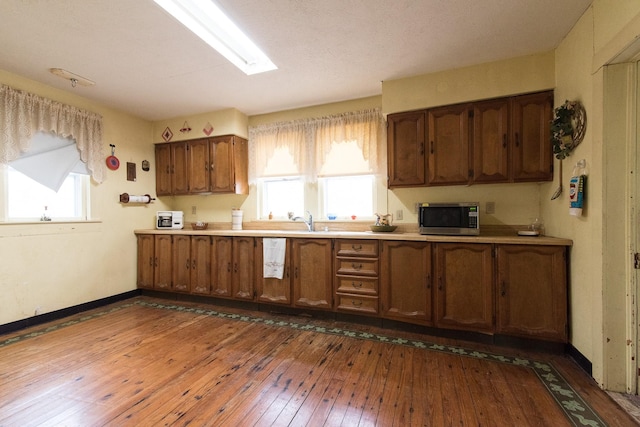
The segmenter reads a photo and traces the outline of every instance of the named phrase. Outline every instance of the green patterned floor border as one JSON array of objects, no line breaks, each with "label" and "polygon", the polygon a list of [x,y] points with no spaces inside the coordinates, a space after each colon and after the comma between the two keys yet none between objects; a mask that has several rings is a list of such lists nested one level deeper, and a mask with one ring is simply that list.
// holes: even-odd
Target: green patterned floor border
[{"label": "green patterned floor border", "polygon": [[135,305],[152,308],[177,311],[209,316],[276,327],[280,327],[353,338],[397,345],[454,355],[498,362],[532,369],[565,414],[568,420],[575,426],[583,426],[598,427],[607,425],[570,385],[554,367],[549,363],[522,358],[505,356],[494,353],[475,351],[456,346],[442,345],[422,340],[406,339],[384,334],[374,334],[366,332],[353,331],[345,328],[332,328],[285,320],[276,320],[250,315],[227,313],[217,310],[189,307],[176,304],[166,304],[139,300],[123,303],[73,319],[0,341],[0,349],[12,344],[116,312]]}]

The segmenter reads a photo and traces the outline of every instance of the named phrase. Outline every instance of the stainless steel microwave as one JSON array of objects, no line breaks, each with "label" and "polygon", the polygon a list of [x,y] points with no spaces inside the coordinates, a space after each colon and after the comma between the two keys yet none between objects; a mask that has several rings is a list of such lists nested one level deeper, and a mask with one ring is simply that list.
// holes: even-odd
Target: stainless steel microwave
[{"label": "stainless steel microwave", "polygon": [[475,202],[441,203],[425,203],[419,204],[419,234],[457,235],[479,235],[479,203]]}]

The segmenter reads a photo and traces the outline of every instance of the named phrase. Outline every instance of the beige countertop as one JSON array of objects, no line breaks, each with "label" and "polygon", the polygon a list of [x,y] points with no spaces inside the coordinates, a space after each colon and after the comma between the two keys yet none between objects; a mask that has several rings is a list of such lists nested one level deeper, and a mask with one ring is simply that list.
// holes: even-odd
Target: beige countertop
[{"label": "beige countertop", "polygon": [[572,246],[572,240],[547,236],[520,236],[515,232],[511,234],[502,234],[483,233],[478,236],[422,235],[418,233],[410,232],[333,231],[316,231],[312,232],[292,230],[259,230],[255,229],[239,230],[225,230],[221,229],[203,230],[193,230],[189,228],[179,230],[160,230],[152,229],[134,230],[134,234],[159,234],[182,235],[229,236],[309,238],[354,239],[396,240],[407,241],[438,242],[450,242],[516,244],[533,245],[549,245]]}]

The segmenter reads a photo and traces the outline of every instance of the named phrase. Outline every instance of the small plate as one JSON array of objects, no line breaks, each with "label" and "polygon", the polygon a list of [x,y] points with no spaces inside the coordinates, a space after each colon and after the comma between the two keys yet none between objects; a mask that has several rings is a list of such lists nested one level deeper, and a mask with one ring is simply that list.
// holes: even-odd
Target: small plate
[{"label": "small plate", "polygon": [[518,231],[518,235],[523,236],[538,236],[540,235],[539,231],[525,230],[520,230],[522,231]]}]

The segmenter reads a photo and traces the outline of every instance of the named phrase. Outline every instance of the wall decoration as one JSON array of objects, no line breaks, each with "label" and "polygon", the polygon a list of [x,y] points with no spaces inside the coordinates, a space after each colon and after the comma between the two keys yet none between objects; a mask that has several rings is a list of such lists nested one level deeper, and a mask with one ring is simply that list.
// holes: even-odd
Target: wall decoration
[{"label": "wall decoration", "polygon": [[147,160],[143,160],[141,163],[142,170],[145,171],[149,171],[150,167],[150,162]]},{"label": "wall decoration", "polygon": [[187,133],[191,131],[192,130],[190,126],[188,125],[187,121],[185,121],[182,128],[180,130],[181,133]]},{"label": "wall decoration", "polygon": [[203,129],[203,132],[206,134],[204,135],[210,136],[214,129],[214,128],[208,121],[207,123]]},{"label": "wall decoration", "polygon": [[162,136],[165,142],[169,142],[172,138],[173,137],[173,133],[170,129],[168,126],[162,134]]},{"label": "wall decoration", "polygon": [[111,144],[110,144],[111,150],[111,155],[107,157],[106,162],[107,167],[111,170],[116,170],[118,169],[120,164],[119,160],[115,156],[115,145]]},{"label": "wall decoration", "polygon": [[127,180],[130,181],[136,181],[136,164],[131,162],[127,162],[126,164],[127,168]]},{"label": "wall decoration", "polygon": [[555,157],[561,160],[569,156],[572,150],[576,148],[583,140],[586,129],[586,112],[580,101],[570,101],[566,100],[564,104],[554,109],[554,118],[551,123],[551,138],[553,145],[553,150]]}]

